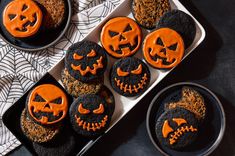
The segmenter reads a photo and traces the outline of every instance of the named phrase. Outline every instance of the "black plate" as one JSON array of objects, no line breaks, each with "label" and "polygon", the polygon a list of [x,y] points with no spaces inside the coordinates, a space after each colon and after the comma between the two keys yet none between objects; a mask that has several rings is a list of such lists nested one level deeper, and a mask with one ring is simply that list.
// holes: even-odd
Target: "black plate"
[{"label": "black plate", "polygon": [[[33,142],[26,137],[23,133],[21,129],[20,122],[21,113],[25,107],[25,102],[30,90],[29,90],[5,112],[2,118],[5,125],[20,142],[34,155],[36,155],[36,153],[33,147]],[[82,154],[86,150],[86,146],[88,146],[92,143],[93,143],[95,142],[93,141],[98,138],[93,138],[94,140],[93,140],[77,135],[73,132],[72,131],[71,135],[75,136],[76,146],[72,155],[77,155],[78,153]],[[33,87],[33,88],[39,85],[44,84],[53,84],[57,86],[63,90],[67,95],[69,99],[69,104],[73,103],[73,98],[67,94],[63,87],[59,84],[55,78],[48,73],[36,83]],[[64,123],[64,127],[71,129],[72,129],[69,122],[68,116],[67,116]]]},{"label": "black plate", "polygon": [[[147,130],[151,140],[154,145],[162,154],[167,155],[182,156],[209,155],[219,144],[222,139],[225,129],[225,116],[224,111],[220,102],[218,98],[211,91],[204,87],[200,85],[193,83],[185,82],[174,84],[164,89],[155,96],[150,105],[148,110],[146,122]],[[206,104],[207,110],[207,115],[204,123],[201,127],[204,129],[200,131],[197,140],[193,144],[181,151],[173,150],[161,145],[158,140],[155,133],[155,124],[157,119],[161,114],[164,110],[164,105],[166,100],[169,100],[169,97],[173,97],[173,96],[177,98],[181,96],[181,91],[183,86],[187,86],[191,87],[200,93],[204,98]],[[176,98],[172,100],[177,100]]]},{"label": "black plate", "polygon": [[63,36],[67,29],[69,25],[71,17],[72,10],[71,5],[71,1],[69,0],[65,0],[66,8],[65,20],[64,21],[61,26],[53,30],[43,31],[41,32],[37,35],[32,38],[25,39],[21,39],[15,38],[8,33],[8,32],[3,25],[3,21],[2,14],[5,7],[8,3],[12,1],[13,0],[0,0],[0,36],[5,42],[18,49],[28,51],[36,51],[41,50],[53,45]]}]

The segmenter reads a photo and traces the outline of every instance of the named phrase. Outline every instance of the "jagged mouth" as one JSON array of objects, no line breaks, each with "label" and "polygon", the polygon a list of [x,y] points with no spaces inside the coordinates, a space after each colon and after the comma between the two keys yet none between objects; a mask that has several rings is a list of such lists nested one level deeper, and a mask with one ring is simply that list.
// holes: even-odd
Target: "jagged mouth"
[{"label": "jagged mouth", "polygon": [[184,133],[188,132],[192,132],[197,131],[197,128],[195,128],[191,125],[190,127],[186,126],[179,128],[172,134],[170,135],[170,139],[169,140],[171,145],[175,143]]},{"label": "jagged mouth", "polygon": [[105,127],[106,124],[108,119],[108,115],[105,116],[101,121],[102,122],[94,123],[90,123],[83,120],[79,117],[76,116],[78,115],[75,115],[76,121],[79,127],[81,127],[85,130],[89,131],[91,130],[95,132],[95,131],[100,129],[104,127]]},{"label": "jagged mouth", "polygon": [[139,82],[135,85],[130,85],[126,84],[117,78],[115,78],[115,80],[117,87],[121,88],[119,89],[125,92],[127,92],[127,91],[131,94],[134,92],[138,93],[139,91],[139,90],[143,89],[143,86],[146,85],[146,82],[148,78],[147,79],[147,75],[146,72],[142,78],[141,78],[140,82]]},{"label": "jagged mouth", "polygon": [[83,77],[85,75],[89,72],[94,75],[96,75],[98,69],[104,68],[103,67],[102,61],[103,57],[101,55],[100,57],[97,61],[96,59],[97,64],[93,64],[92,67],[93,65],[93,69],[89,66],[88,65],[84,71],[81,67],[81,65],[75,66],[77,65],[71,64],[72,69],[73,69],[80,72]]}]

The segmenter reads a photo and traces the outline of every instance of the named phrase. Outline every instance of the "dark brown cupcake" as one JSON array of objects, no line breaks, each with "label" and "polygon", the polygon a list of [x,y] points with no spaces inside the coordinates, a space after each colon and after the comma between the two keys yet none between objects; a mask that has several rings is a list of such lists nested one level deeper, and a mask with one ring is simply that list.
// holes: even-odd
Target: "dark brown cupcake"
[{"label": "dark brown cupcake", "polygon": [[43,12],[44,12],[43,26],[47,29],[51,29],[56,28],[61,25],[64,19],[66,10],[65,4],[64,0],[35,0],[44,8]]}]

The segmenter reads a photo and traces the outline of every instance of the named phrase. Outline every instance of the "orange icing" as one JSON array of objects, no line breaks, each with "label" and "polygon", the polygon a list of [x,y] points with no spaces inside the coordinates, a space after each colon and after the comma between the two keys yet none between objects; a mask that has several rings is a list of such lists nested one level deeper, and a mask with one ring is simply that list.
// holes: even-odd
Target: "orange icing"
[{"label": "orange icing", "polygon": [[142,73],[142,65],[140,64],[136,70],[131,71],[132,74],[134,74],[138,75]]},{"label": "orange icing", "polygon": [[117,75],[120,76],[125,76],[129,75],[129,72],[126,72],[122,71],[120,67],[118,67],[117,70]]},{"label": "orange icing", "polygon": [[183,124],[188,122],[184,119],[180,118],[173,118],[172,120],[177,123],[178,127],[179,126]]},{"label": "orange icing", "polygon": [[92,49],[90,53],[87,54],[87,57],[95,57],[96,56],[96,52]]},{"label": "orange icing", "polygon": [[[142,35],[141,30],[137,24],[136,25],[135,21],[127,17],[117,17],[110,20],[103,26],[101,34],[101,42],[106,51],[111,55],[117,58],[120,58],[130,56],[134,54],[139,48],[141,44],[141,37]],[[132,50],[129,49],[131,48],[125,47],[119,50],[119,46],[122,45],[127,45],[125,44],[130,44],[131,46],[138,45]],[[110,31],[118,33],[116,35],[112,37],[109,33]],[[129,30],[124,32],[124,31],[127,26],[129,26],[132,28]],[[120,54],[115,51],[120,50],[123,52]],[[138,43],[136,43],[135,38],[136,36],[138,39]],[[112,50],[110,47],[111,45],[113,48]]]},{"label": "orange icing", "polygon": [[129,91],[129,93],[136,92],[137,94],[139,90],[142,89],[144,88],[142,87],[146,84],[147,76],[147,75],[146,72],[140,81],[137,85],[138,86],[134,85],[131,85],[125,84],[120,80],[117,78],[115,78],[115,80],[117,87],[118,87],[125,92]]},{"label": "orange icing", "polygon": [[[161,28],[147,35],[143,43],[143,54],[146,61],[151,65],[156,68],[171,68],[179,64],[184,54],[184,44],[183,40],[179,34],[175,31],[171,29],[167,28]],[[162,58],[165,58],[166,60],[169,64],[164,64],[162,59],[158,58],[156,61],[151,58],[151,56],[158,56]],[[156,43],[158,38],[160,38],[163,42],[164,45],[159,45]],[[177,44],[177,46],[176,50],[170,50],[169,47],[175,44],[176,44]],[[166,54],[160,51],[162,50],[164,49],[166,50]]]},{"label": "orange icing", "polygon": [[86,114],[90,113],[90,110],[88,110],[84,108],[83,107],[81,102],[78,107],[78,112],[81,114]]},{"label": "orange icing", "polygon": [[83,59],[83,56],[81,56],[76,53],[73,54],[73,59],[75,60],[79,60]]},{"label": "orange icing", "polygon": [[[8,32],[13,36],[16,37],[22,38],[29,37],[37,33],[41,25],[43,16],[42,12],[35,2],[32,0],[15,0],[11,2],[5,7],[5,8],[3,12],[3,23]],[[11,20],[10,16],[13,16]],[[29,22],[31,23],[29,24],[27,24]],[[31,26],[30,24],[34,24]],[[35,14],[36,18],[34,16]],[[25,26],[26,24],[28,25],[26,26]]]},{"label": "orange icing", "polygon": [[77,115],[75,115],[76,121],[79,127],[81,127],[85,130],[89,131],[91,130],[95,131],[101,129],[103,127],[105,127],[106,123],[108,121],[108,117],[106,114],[105,116],[101,122],[97,123],[89,123],[83,120],[82,121],[80,117],[77,117]]},{"label": "orange icing", "polygon": [[104,108],[103,104],[100,104],[98,109],[94,110],[93,111],[94,114],[102,114],[104,112]]},{"label": "orange icing", "polygon": [[[34,88],[29,97],[28,104],[28,111],[32,118],[40,123],[48,125],[48,124],[52,124],[56,123],[60,121],[66,116],[68,108],[68,103],[67,98],[65,94],[61,89],[54,85],[50,84],[43,84]],[[59,116],[59,115],[62,111],[62,116],[58,119],[54,121],[48,121],[48,117],[44,116],[40,117],[42,118],[40,119],[35,116],[34,117],[34,113],[38,113],[40,112],[53,113],[54,116]],[[37,94],[38,95],[42,97],[45,101],[46,102],[40,102],[34,101],[34,100]],[[61,98],[62,100],[61,104],[56,104],[52,101],[58,98]],[[49,109],[48,107],[49,104]]]},{"label": "orange icing", "polygon": [[167,119],[166,121],[165,119],[162,129],[162,133],[164,138],[168,138],[167,137],[169,133],[174,131],[170,126]]},{"label": "orange icing", "polygon": [[97,64],[93,64],[93,69],[91,69],[88,65],[85,70],[83,70],[81,69],[81,65],[76,66],[73,64],[71,64],[72,69],[75,70],[79,71],[81,74],[83,76],[87,74],[89,72],[94,75],[96,75],[97,71],[97,69],[99,69],[103,68],[102,59],[104,58],[102,56],[97,60]]}]

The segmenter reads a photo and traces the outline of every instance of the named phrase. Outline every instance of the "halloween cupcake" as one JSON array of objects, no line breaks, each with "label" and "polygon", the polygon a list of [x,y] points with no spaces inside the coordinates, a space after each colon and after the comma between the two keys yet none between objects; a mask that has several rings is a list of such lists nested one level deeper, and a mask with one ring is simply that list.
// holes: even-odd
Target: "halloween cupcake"
[{"label": "halloween cupcake", "polygon": [[111,85],[116,92],[124,96],[126,96],[131,97],[136,96],[144,92],[147,88],[150,82],[150,76],[151,78],[150,72],[147,66],[144,62],[137,58],[133,57],[127,57],[119,60],[115,62],[110,72],[110,79]]},{"label": "halloween cupcake", "polygon": [[143,27],[148,29],[152,29],[155,28],[157,23],[162,15],[171,9],[170,4],[168,0],[132,0],[132,5],[131,10],[135,19],[136,19],[137,23]]},{"label": "halloween cupcake", "polygon": [[107,60],[106,51],[100,46],[96,43],[91,41],[81,41],[71,46],[68,50],[65,57],[65,67],[67,70],[69,75],[73,77],[75,79],[84,82],[98,81],[97,80],[102,78],[106,69],[107,64]]},{"label": "halloween cupcake", "polygon": [[58,87],[54,85],[50,84],[43,84],[34,88],[29,94],[26,103],[26,109],[29,117],[35,122],[41,125],[46,126],[55,125],[60,123],[65,119],[68,109],[68,100],[65,93]]},{"label": "halloween cupcake", "polygon": [[169,148],[178,150],[183,148],[192,144],[197,137],[199,129],[198,128],[198,121],[195,116],[194,114],[187,110],[182,108],[176,108],[174,109],[165,111],[161,116],[157,119],[155,128],[157,138],[158,138],[160,144]]},{"label": "halloween cupcake", "polygon": [[8,33],[12,36],[16,38],[26,38],[35,36],[39,31],[41,27],[43,18],[43,14],[42,11],[38,5],[32,0],[13,0],[5,6],[4,10],[2,14],[3,24]]},{"label": "halloween cupcake", "polygon": [[106,100],[97,95],[88,94],[81,97],[78,97],[72,104],[69,110],[70,120],[72,126],[75,131],[76,132],[80,135],[82,135],[86,137],[95,137],[103,133],[108,127],[110,123],[112,115],[110,112],[109,104],[107,104]]},{"label": "halloween cupcake", "polygon": [[142,38],[142,34],[141,30],[137,24],[136,25],[135,21],[130,18],[126,17],[118,17],[111,19],[103,26],[100,37],[101,42],[108,54],[116,58],[121,58],[134,55],[140,47]]},{"label": "halloween cupcake", "polygon": [[184,43],[182,38],[175,30],[168,28],[160,28],[148,34],[144,40],[143,45],[143,49],[142,49],[145,60],[153,67],[159,69],[169,69],[174,67],[180,63],[184,55]]},{"label": "halloween cupcake", "polygon": [[63,22],[65,18],[66,10],[65,1],[63,0],[36,0],[36,2],[42,6],[43,10],[44,17],[43,24],[44,27],[47,31],[47,29],[51,29],[59,27]]}]

